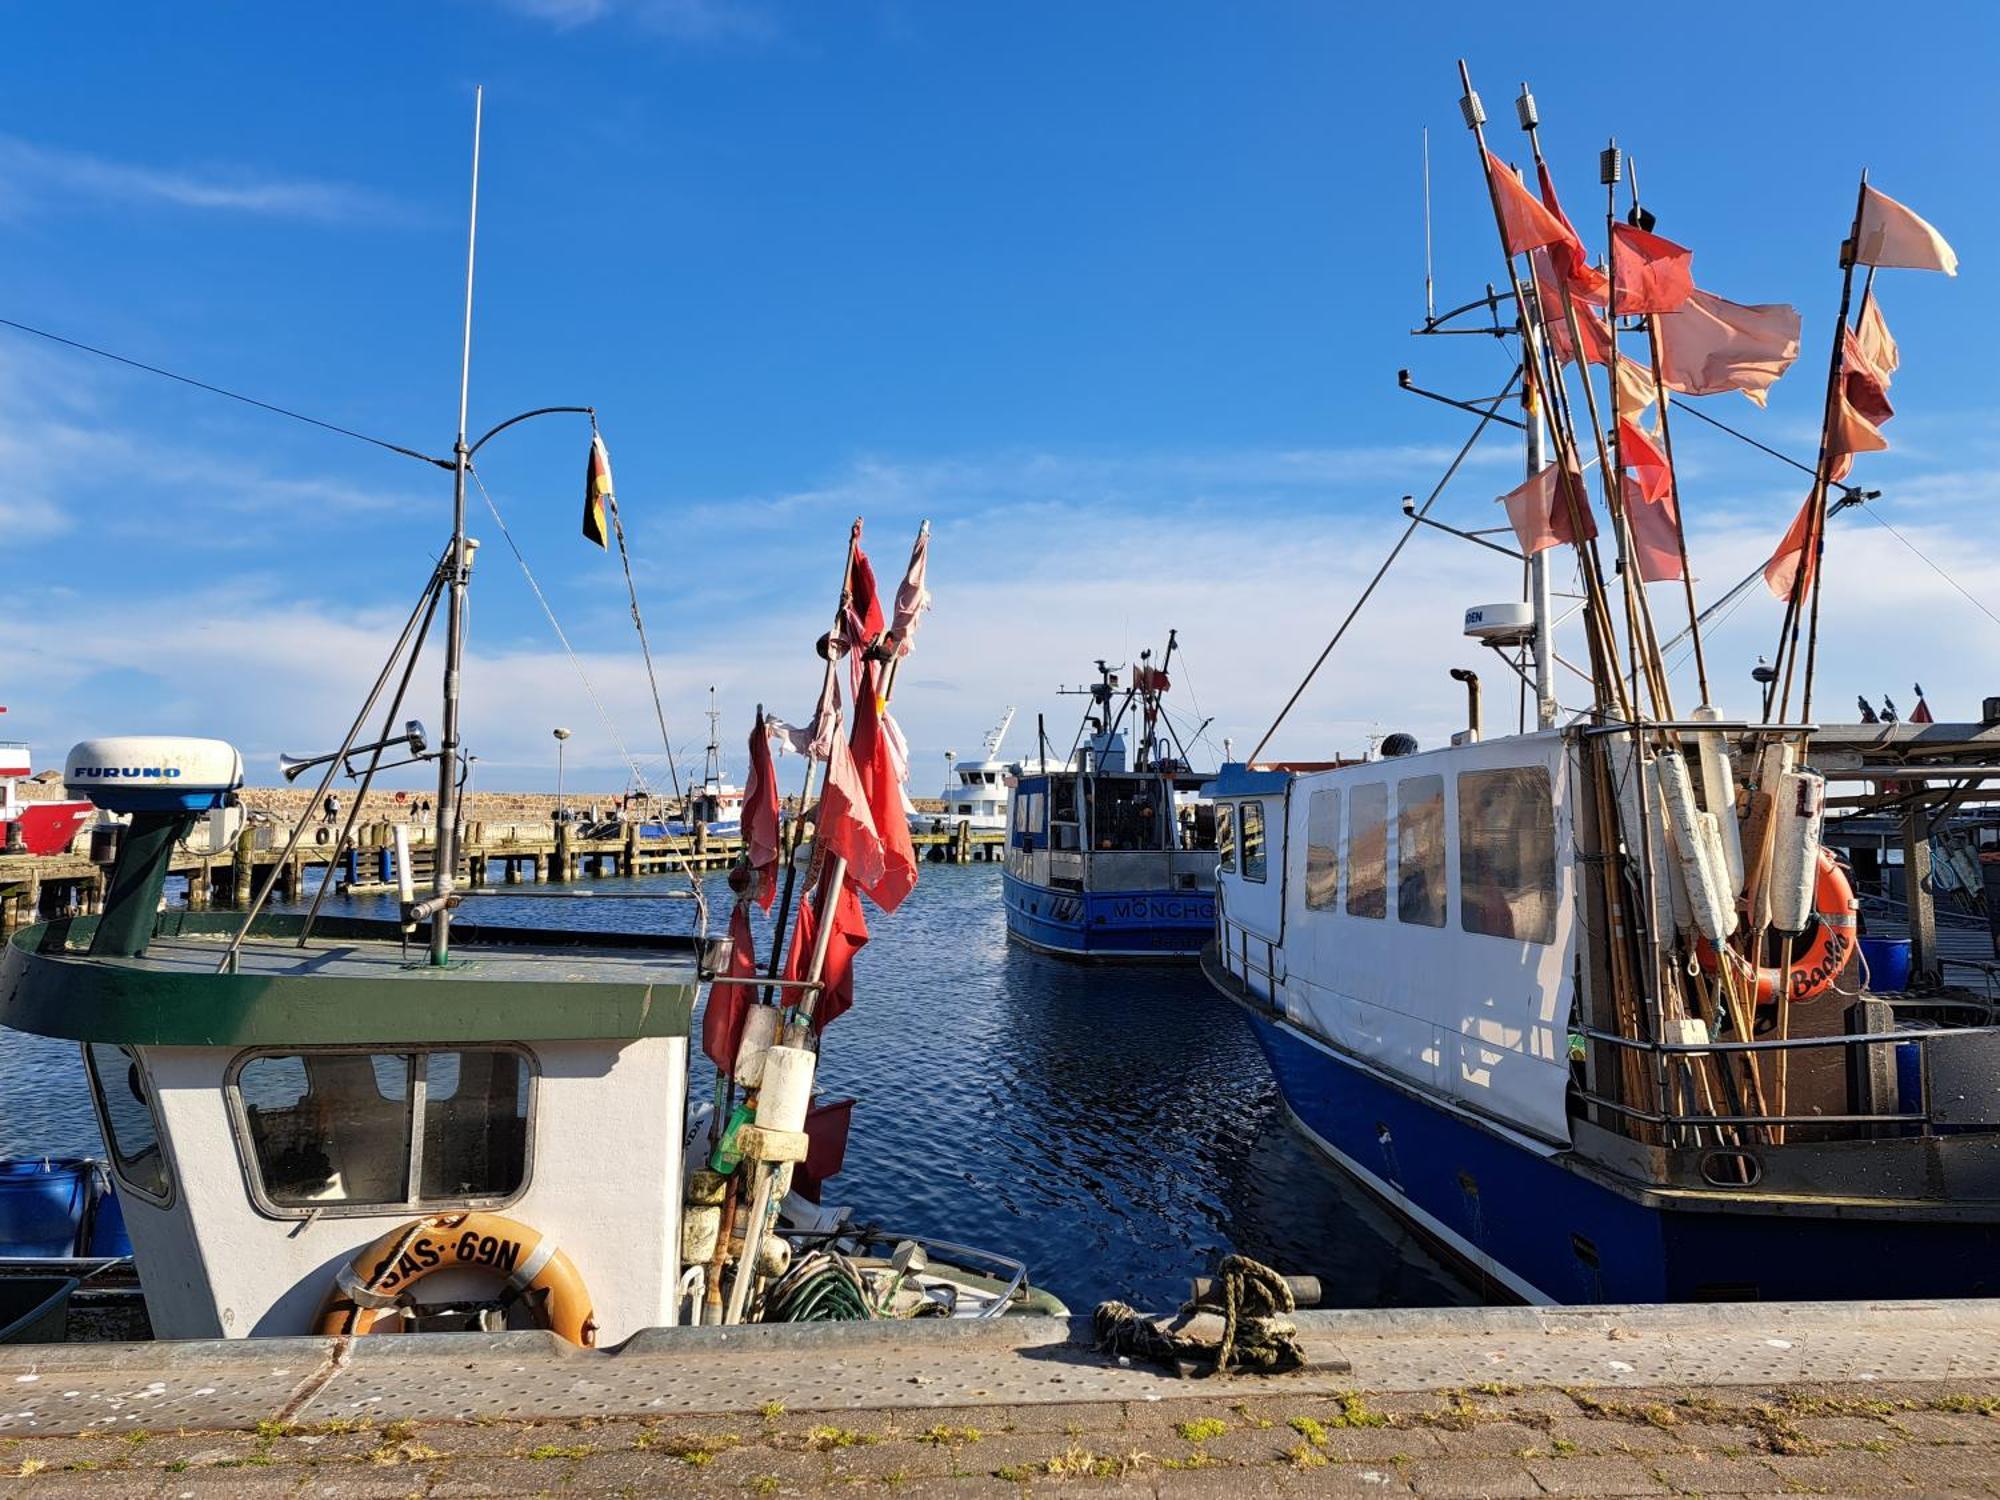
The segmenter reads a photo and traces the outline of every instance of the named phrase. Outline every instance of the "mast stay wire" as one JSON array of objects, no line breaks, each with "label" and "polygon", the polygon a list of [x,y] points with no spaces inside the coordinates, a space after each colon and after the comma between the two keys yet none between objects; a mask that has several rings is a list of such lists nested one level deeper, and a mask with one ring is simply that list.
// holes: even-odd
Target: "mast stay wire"
[{"label": "mast stay wire", "polygon": [[[609,736],[641,790],[651,799],[651,787],[642,769],[627,746],[519,546],[475,467],[468,470],[501,534],[517,562],[530,589],[569,660]],[[666,835],[668,846],[680,864],[693,890],[699,934],[707,934],[707,905],[703,884],[689,862],[678,837],[669,831]]]},{"label": "mast stay wire", "polygon": [[12,319],[0,316],[0,325],[81,352],[309,425],[448,470],[453,467],[453,461],[432,456],[402,445],[208,382]]},{"label": "mast stay wire", "polygon": [[1456,474],[1500,409],[1512,395],[1522,377],[1523,367],[1518,365],[1503,390],[1494,397],[1432,491],[1415,513],[1387,556],[1316,660],[1246,759],[1245,764],[1253,762],[1275,734],[1347,631],[1413,535],[1420,529],[1422,520]]}]

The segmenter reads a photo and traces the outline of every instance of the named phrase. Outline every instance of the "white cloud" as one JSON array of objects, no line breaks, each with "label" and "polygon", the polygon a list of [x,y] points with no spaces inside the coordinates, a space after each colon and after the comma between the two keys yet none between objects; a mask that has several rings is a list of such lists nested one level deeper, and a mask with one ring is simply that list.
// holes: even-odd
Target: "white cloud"
[{"label": "white cloud", "polygon": [[615,18],[625,19],[645,30],[676,41],[695,43],[764,42],[776,36],[778,28],[772,15],[762,7],[731,0],[500,0],[506,9],[568,30]]},{"label": "white cloud", "polygon": [[384,196],[354,185],[315,179],[272,176],[237,166],[164,167],[119,161],[84,152],[48,146],[9,135],[0,135],[0,203],[10,217],[55,204],[83,202],[121,206],[150,205],[327,223],[402,217],[402,211]]}]

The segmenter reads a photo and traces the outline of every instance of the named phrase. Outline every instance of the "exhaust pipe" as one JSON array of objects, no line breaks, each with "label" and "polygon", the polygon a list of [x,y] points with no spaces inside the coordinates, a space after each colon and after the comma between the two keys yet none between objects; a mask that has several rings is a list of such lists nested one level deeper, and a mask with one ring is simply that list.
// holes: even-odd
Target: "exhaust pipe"
[{"label": "exhaust pipe", "polygon": [[1466,685],[1468,698],[1468,731],[1470,741],[1476,742],[1481,739],[1482,729],[1481,694],[1478,674],[1470,669],[1452,668],[1449,674],[1453,680],[1462,682]]}]

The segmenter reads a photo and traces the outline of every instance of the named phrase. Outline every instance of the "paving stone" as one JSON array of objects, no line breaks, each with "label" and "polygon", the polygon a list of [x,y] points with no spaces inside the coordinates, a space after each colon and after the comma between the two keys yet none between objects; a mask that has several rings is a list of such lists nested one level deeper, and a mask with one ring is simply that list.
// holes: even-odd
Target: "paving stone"
[{"label": "paving stone", "polygon": [[1577,1456],[1568,1458],[1529,1460],[1526,1467],[1545,1492],[1555,1494],[1609,1497],[1666,1493],[1666,1488],[1644,1461],[1628,1457],[1603,1457]]},{"label": "paving stone", "polygon": [[1397,1459],[1423,1460],[1441,1457],[1444,1451],[1437,1433],[1427,1429],[1362,1427],[1329,1430],[1324,1450],[1329,1458],[1373,1462],[1386,1462]]},{"label": "paving stone", "polygon": [[400,1500],[404,1497],[424,1494],[434,1480],[446,1471],[446,1465],[438,1463],[389,1467],[351,1461],[335,1464],[300,1467],[298,1471],[305,1479],[304,1491],[314,1500]]},{"label": "paving stone", "polygon": [[486,1497],[554,1494],[563,1486],[574,1463],[502,1458],[480,1460],[470,1463],[450,1462],[435,1475],[427,1494],[433,1500],[482,1500]]},{"label": "paving stone", "polygon": [[1546,1431],[1510,1421],[1479,1422],[1462,1429],[1434,1426],[1424,1429],[1434,1436],[1442,1452],[1448,1457],[1496,1457],[1519,1456],[1526,1450],[1547,1451],[1550,1439]]},{"label": "paving stone", "polygon": [[1897,1442],[1901,1436],[1887,1419],[1873,1416],[1842,1415],[1827,1417],[1802,1417],[1789,1420],[1789,1425],[1810,1441],[1830,1446],[1884,1441]]},{"label": "paving stone", "polygon": [[1894,1424],[1911,1437],[1922,1442],[1983,1445],[2000,1444],[2000,1421],[1978,1414],[1925,1411],[1900,1411],[1884,1421]]},{"label": "paving stone", "polygon": [[[1270,1466],[1239,1467],[1220,1464],[1191,1470],[1161,1470],[1154,1478],[1150,1488],[1133,1492],[1157,1496],[1161,1500],[1262,1500],[1266,1497],[1323,1493],[1304,1487],[1313,1483],[1311,1476],[1299,1477]],[[1095,1496],[1095,1488],[1074,1490],[1080,1496]],[[1315,1470],[1312,1475],[1326,1472]]]},{"label": "paving stone", "polygon": [[1472,1458],[1456,1460],[1424,1461],[1398,1467],[1400,1472],[1413,1484],[1417,1495],[1438,1500],[1509,1500],[1540,1495],[1543,1491],[1524,1462],[1510,1459]]},{"label": "paving stone", "polygon": [[1654,1428],[1649,1424],[1613,1421],[1577,1415],[1556,1419],[1538,1434],[1538,1446],[1553,1455],[1560,1445],[1569,1445],[1578,1454],[1654,1454],[1680,1452],[1695,1446],[1706,1446],[1707,1427],[1678,1429],[1671,1431]]},{"label": "paving stone", "polygon": [[[944,1408],[926,1410],[935,1422],[978,1427],[982,1430],[1021,1433],[1064,1433],[1072,1429],[1110,1431],[1126,1425],[1127,1404],[1114,1402],[1090,1402]],[[1175,1420],[1206,1414],[1227,1420],[1232,1416],[1223,1400],[1133,1404],[1151,1414],[1166,1410],[1179,1413]]]},{"label": "paving stone", "polygon": [[1903,1475],[1901,1467],[1884,1456],[1858,1451],[1821,1455],[1768,1455],[1760,1461],[1780,1480],[1780,1488],[1802,1491],[1844,1489],[1880,1492],[1915,1487]]},{"label": "paving stone", "polygon": [[893,1479],[897,1481],[920,1477],[946,1478],[956,1472],[953,1453],[948,1445],[903,1440],[830,1451],[824,1458],[829,1478],[834,1482]]},{"label": "paving stone", "polygon": [[1912,1445],[1887,1456],[1887,1463],[1895,1472],[1926,1490],[1942,1484],[1975,1487],[1991,1485],[2000,1493],[2000,1464],[1996,1464],[1992,1450],[1978,1447],[1937,1445],[1923,1446]]},{"label": "paving stone", "polygon": [[1771,1489],[1775,1475],[1757,1458],[1748,1456],[1733,1458],[1703,1454],[1681,1453],[1649,1457],[1644,1461],[1648,1470],[1664,1480],[1671,1489],[1690,1495],[1741,1494]]},{"label": "paving stone", "polygon": [[169,1478],[154,1490],[153,1494],[172,1500],[278,1500],[298,1493],[308,1476],[302,1470],[274,1468],[270,1469],[194,1470]]},{"label": "paving stone", "polygon": [[160,1493],[157,1474],[128,1471],[90,1471],[65,1473],[42,1473],[29,1480],[18,1481],[21,1487],[17,1492],[0,1488],[0,1494],[18,1494],[31,1500],[66,1500],[70,1497],[88,1497],[92,1500],[148,1500]]}]

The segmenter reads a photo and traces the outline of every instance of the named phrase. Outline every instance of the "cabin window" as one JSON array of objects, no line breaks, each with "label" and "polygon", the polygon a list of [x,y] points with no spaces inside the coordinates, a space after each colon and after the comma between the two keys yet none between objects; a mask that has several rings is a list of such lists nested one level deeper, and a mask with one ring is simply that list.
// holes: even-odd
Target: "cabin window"
[{"label": "cabin window", "polygon": [[1050,816],[1052,821],[1073,823],[1078,820],[1076,786],[1074,779],[1063,779],[1050,782]]},{"label": "cabin window", "polygon": [[1408,924],[1441,927],[1445,924],[1447,903],[1444,792],[1442,776],[1430,775],[1401,780],[1397,785],[1398,825],[1398,920]]},{"label": "cabin window", "polygon": [[93,1041],[84,1047],[93,1094],[112,1164],[122,1184],[144,1198],[163,1204],[171,1199],[171,1179],[165,1157],[149,1076],[129,1047]]},{"label": "cabin window", "polygon": [[1554,942],[1556,897],[1554,819],[1550,776],[1546,767],[1535,766],[1464,772],[1457,777],[1461,924],[1469,932],[1545,944]]},{"label": "cabin window", "polygon": [[1240,837],[1242,852],[1242,874],[1244,879],[1261,882],[1266,880],[1266,850],[1263,803],[1256,801],[1246,801],[1241,805],[1240,822]]},{"label": "cabin window", "polygon": [[534,1072],[528,1053],[516,1047],[402,1051],[324,1049],[248,1055],[233,1068],[228,1091],[239,1140],[258,1207],[283,1216],[445,1206],[495,1206],[518,1196],[527,1180]]},{"label": "cabin window", "polygon": [[1347,911],[1350,915],[1377,919],[1386,917],[1387,791],[1386,783],[1367,783],[1352,787],[1349,798],[1348,877]]},{"label": "cabin window", "polygon": [[1162,832],[1161,783],[1155,779],[1097,778],[1091,784],[1092,823],[1091,834],[1093,847],[1098,850],[1155,850],[1163,848]]},{"label": "cabin window", "polygon": [[1234,833],[1233,804],[1224,803],[1218,805],[1216,811],[1216,845],[1218,853],[1218,873],[1236,874],[1236,849]]},{"label": "cabin window", "polygon": [[1337,788],[1314,791],[1310,798],[1308,814],[1306,878],[1306,904],[1309,909],[1330,909],[1336,905],[1339,871],[1340,792]]},{"label": "cabin window", "polygon": [[1216,847],[1218,811],[1213,805],[1205,802],[1182,807],[1180,814],[1181,848],[1192,850],[1212,849]]}]

